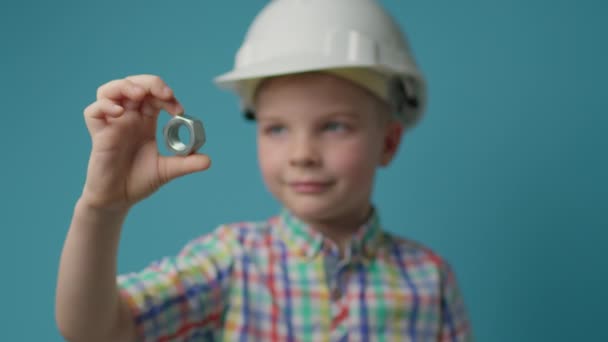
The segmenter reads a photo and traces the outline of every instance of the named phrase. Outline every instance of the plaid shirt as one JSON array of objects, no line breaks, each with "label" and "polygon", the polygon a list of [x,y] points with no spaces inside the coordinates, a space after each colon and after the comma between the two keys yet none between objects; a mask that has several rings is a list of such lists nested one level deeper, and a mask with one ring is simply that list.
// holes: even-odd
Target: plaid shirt
[{"label": "plaid shirt", "polygon": [[457,286],[455,277],[447,263],[427,248],[412,241],[395,237],[382,230],[375,212],[353,239],[341,259],[337,246],[284,210],[280,215],[262,223],[239,223],[220,227],[210,234],[191,241],[177,256],[160,260],[140,272],[118,276],[118,282],[121,293],[131,307],[139,335],[145,341],[402,341],[471,341],[472,337],[463,300]]}]

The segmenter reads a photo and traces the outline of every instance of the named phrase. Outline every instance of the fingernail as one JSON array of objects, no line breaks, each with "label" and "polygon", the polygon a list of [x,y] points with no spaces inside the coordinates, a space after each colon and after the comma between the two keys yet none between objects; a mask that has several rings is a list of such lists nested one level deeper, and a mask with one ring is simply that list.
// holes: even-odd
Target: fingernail
[{"label": "fingernail", "polygon": [[165,86],[162,91],[162,94],[165,96],[170,96],[172,92],[172,91],[169,87]]},{"label": "fingernail", "polygon": [[177,115],[183,115],[185,111],[183,107],[180,103],[177,103],[175,107],[176,111],[177,111]]}]

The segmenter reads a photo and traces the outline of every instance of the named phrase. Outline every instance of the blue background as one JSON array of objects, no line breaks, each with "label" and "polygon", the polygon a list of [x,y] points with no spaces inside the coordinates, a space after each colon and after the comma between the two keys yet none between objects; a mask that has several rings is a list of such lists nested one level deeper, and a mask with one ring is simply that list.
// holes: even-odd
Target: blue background
[{"label": "blue background", "polygon": [[[516,0],[506,1],[409,1],[382,1],[406,31],[430,86],[430,104],[423,122],[406,136],[395,164],[380,172],[375,197],[386,228],[427,244],[449,260],[455,267],[478,341],[608,341],[606,322],[608,267],[604,252],[608,239],[608,181],[606,86],[608,52],[607,2],[603,1]],[[0,3],[0,92],[2,111],[0,186],[0,255],[2,262],[0,326],[0,341],[61,341],[53,320],[54,296],[58,260],[73,208],[83,185],[90,144],[81,111],[93,100],[98,86],[110,80],[138,73],[159,74],[171,85],[189,113],[205,120],[209,142],[203,149],[213,158],[213,169],[172,182],[134,209],[127,220],[120,248],[119,271],[136,270],[165,255],[175,254],[188,240],[226,222],[264,218],[277,212],[278,206],[264,188],[256,164],[253,126],[241,119],[235,97],[214,87],[210,79],[231,68],[234,54],[252,18],[266,2],[261,0],[183,1],[12,1]],[[169,117],[161,116],[161,127]]]}]

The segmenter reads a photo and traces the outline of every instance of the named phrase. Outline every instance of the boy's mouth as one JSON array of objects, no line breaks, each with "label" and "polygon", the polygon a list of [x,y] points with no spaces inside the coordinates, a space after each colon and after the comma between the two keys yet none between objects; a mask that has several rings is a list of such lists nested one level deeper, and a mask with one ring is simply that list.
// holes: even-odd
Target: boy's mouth
[{"label": "boy's mouth", "polygon": [[333,182],[325,181],[294,181],[287,183],[290,189],[297,193],[304,194],[316,194],[324,192],[333,184]]}]

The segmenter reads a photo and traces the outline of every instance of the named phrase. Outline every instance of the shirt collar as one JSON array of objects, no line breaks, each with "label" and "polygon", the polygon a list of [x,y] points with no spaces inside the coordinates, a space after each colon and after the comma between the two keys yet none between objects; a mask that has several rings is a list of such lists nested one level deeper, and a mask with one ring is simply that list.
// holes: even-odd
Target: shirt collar
[{"label": "shirt collar", "polygon": [[[336,244],[295,216],[288,209],[283,209],[278,217],[277,223],[280,236],[286,243],[289,249],[296,252],[297,255],[304,257],[310,260],[314,259],[317,254],[322,251],[326,253],[338,253],[338,248]],[[345,251],[345,258],[355,257],[370,258],[375,255],[382,241],[383,233],[377,211],[373,209],[367,220],[363,224],[349,242]]]}]

